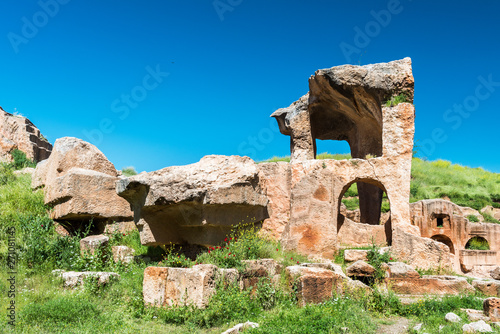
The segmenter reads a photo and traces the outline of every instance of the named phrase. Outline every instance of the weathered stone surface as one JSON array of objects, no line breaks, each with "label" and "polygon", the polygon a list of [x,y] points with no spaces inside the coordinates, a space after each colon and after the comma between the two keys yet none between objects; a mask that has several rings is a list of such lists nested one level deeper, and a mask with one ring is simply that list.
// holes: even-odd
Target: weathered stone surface
[{"label": "weathered stone surface", "polygon": [[474,288],[469,284],[465,278],[450,276],[435,276],[430,275],[415,279],[390,279],[387,284],[391,290],[398,294],[417,295],[424,295],[428,294],[433,295],[456,295],[463,293],[473,292]]},{"label": "weathered stone surface", "polygon": [[487,296],[500,297],[500,281],[494,280],[475,280],[472,282],[472,286],[477,290],[481,292],[485,295]]},{"label": "weathered stone surface", "polygon": [[500,321],[500,298],[497,298],[491,297],[486,299],[485,299],[483,303],[483,308],[484,314],[490,318],[490,320],[495,322]]},{"label": "weathered stone surface", "polygon": [[391,262],[387,263],[383,263],[381,266],[382,269],[386,271],[386,278],[393,279],[416,279],[421,278],[419,274],[415,269],[408,265],[404,263],[400,262]]},{"label": "weathered stone surface", "polygon": [[112,163],[93,145],[79,139],[70,137],[65,137],[56,140],[53,151],[50,158],[39,163],[32,177],[32,188],[38,188],[45,185],[45,203],[53,207],[51,218],[57,220],[82,223],[92,220],[96,222],[127,221],[133,220],[133,215],[128,202],[116,194],[116,183],[118,179],[116,170]]},{"label": "weathered stone surface", "polygon": [[237,270],[233,269],[229,269],[221,270],[214,265],[204,264],[194,266],[190,268],[149,267],[145,268],[143,284],[143,294],[145,304],[157,306],[167,306],[191,304],[199,308],[206,307],[207,303],[215,291],[216,284],[219,279],[223,279],[226,281],[235,280],[238,275]]},{"label": "weathered stone surface", "polygon": [[500,266],[497,266],[497,267],[490,271],[490,274],[492,278],[496,280],[500,280]]},{"label": "weathered stone surface", "polygon": [[56,233],[62,236],[70,236],[70,234],[68,230],[63,226],[60,224],[56,222],[54,222],[54,225]]},{"label": "weathered stone surface", "polygon": [[395,229],[393,236],[393,243],[391,250],[399,260],[405,261],[415,268],[427,269],[446,268],[451,269],[452,265],[449,253],[450,253],[448,246],[440,242],[428,238],[424,238],[402,231],[399,229]]},{"label": "weathered stone surface", "polygon": [[386,226],[382,225],[377,225],[355,222],[347,218],[345,218],[342,225],[338,231],[338,239],[341,245],[347,245],[350,247],[365,247],[370,246],[374,243],[378,245],[387,244],[387,235]]},{"label": "weathered stone surface", "polygon": [[446,321],[454,323],[462,321],[461,320],[461,318],[459,316],[452,312],[450,312],[445,315],[445,319]]},{"label": "weathered stone surface", "polygon": [[332,271],[337,275],[346,279],[349,279],[343,271],[341,266],[330,261],[324,261],[326,262],[316,263],[303,263],[299,266],[314,268],[320,268],[327,269]]},{"label": "weathered stone surface", "polygon": [[109,283],[110,279],[119,279],[120,275],[116,273],[112,272],[91,272],[93,271],[85,272],[80,272],[70,271],[68,272],[60,270],[56,270],[52,273],[62,278],[64,282],[64,287],[75,287],[83,284],[85,279],[89,277],[94,277],[98,280],[98,284],[105,284]]},{"label": "weathered stone surface", "polygon": [[349,278],[348,280],[344,281],[344,292],[355,293],[363,293],[367,294],[372,292],[373,290],[372,288],[360,281],[355,279],[351,279]]},{"label": "weathered stone surface", "polygon": [[26,154],[27,158],[36,162],[46,159],[50,156],[52,150],[52,146],[41,134],[39,129],[29,120],[25,117],[19,115],[15,115],[5,112],[0,106],[0,161],[11,162],[12,158],[10,154],[13,150],[18,149]]},{"label": "weathered stone surface", "polygon": [[334,289],[340,293],[343,289],[342,283],[346,279],[330,270],[316,267],[292,266],[286,267],[286,273],[289,283],[296,286],[297,296],[299,301],[299,305],[303,306],[312,303],[320,303],[332,297]]},{"label": "weathered stone surface", "polygon": [[369,264],[364,261],[360,260],[358,260],[346,268],[346,272],[347,276],[352,277],[371,277],[373,276],[375,272],[375,268]]},{"label": "weathered stone surface", "polygon": [[223,332],[222,334],[234,334],[242,332],[250,328],[258,328],[260,324],[248,321],[247,322],[236,325],[233,327]]},{"label": "weathered stone surface", "polygon": [[269,217],[267,209],[268,200],[259,184],[259,174],[255,162],[248,157],[211,155],[204,157],[197,163],[185,166],[176,166],[149,173],[144,173],[118,181],[116,187],[118,194],[129,202],[134,211],[134,220],[140,232],[142,243],[148,245],[175,243],[180,244],[185,243],[209,246],[214,245],[223,240],[234,224],[260,222]]},{"label": "weathered stone surface", "polygon": [[276,275],[280,274],[283,268],[282,264],[278,264],[274,259],[261,259],[257,260],[244,260],[243,263],[245,267],[240,276],[241,281],[243,289],[256,286],[261,278],[265,277],[269,277],[271,279]]},{"label": "weathered stone surface", "polygon": [[460,310],[465,311],[470,322],[471,321],[477,321],[481,320],[486,321],[490,321],[489,317],[488,317],[485,315],[483,310],[467,309],[462,309]]},{"label": "weathered stone surface", "polygon": [[135,250],[126,246],[113,246],[112,249],[113,259],[115,263],[121,262],[127,264],[129,264],[133,262],[134,258],[133,254],[135,253]]},{"label": "weathered stone surface", "polygon": [[290,181],[291,175],[290,164],[285,162],[275,162],[271,163],[260,163],[256,165],[259,172],[259,178],[261,181],[261,187],[265,190],[265,194],[269,201],[267,207],[269,218],[265,219],[263,223],[260,232],[263,236],[268,237],[274,240],[279,240],[290,217]]},{"label": "weathered stone surface", "polygon": [[43,164],[38,164],[32,179],[32,188],[36,189],[41,186],[53,184],[56,178],[65,174],[72,168],[81,168],[103,173],[117,178],[117,172],[113,164],[106,158],[104,154],[93,145],[77,138],[69,137],[64,137],[56,140],[50,158]]},{"label": "weathered stone surface", "polygon": [[473,333],[478,332],[482,333],[491,332],[493,331],[490,325],[489,325],[485,322],[482,320],[478,320],[480,321],[470,323],[468,324],[464,324],[462,327],[463,332],[466,333]]},{"label": "weathered stone surface", "polygon": [[94,255],[97,250],[99,249],[103,249],[107,246],[109,241],[109,237],[102,235],[92,235],[87,237],[80,240],[80,250],[83,256],[85,254],[90,254]]},{"label": "weathered stone surface", "polygon": [[135,222],[133,220],[131,221],[116,221],[111,224],[107,224],[105,228],[104,233],[108,234],[119,233],[127,233],[136,230]]},{"label": "weathered stone surface", "polygon": [[116,195],[115,189],[117,178],[100,172],[79,168],[72,168],[63,175],[53,180],[45,189],[45,203],[54,207],[51,213],[51,219],[66,221],[77,220],[109,220],[113,221],[122,220],[132,220],[132,214],[129,203],[122,198]]},{"label": "weathered stone surface", "polygon": [[469,216],[474,216],[480,221],[478,222],[482,222],[484,221],[484,217],[482,215],[479,211],[469,207],[460,207],[461,211],[462,211],[462,215],[466,218]]}]

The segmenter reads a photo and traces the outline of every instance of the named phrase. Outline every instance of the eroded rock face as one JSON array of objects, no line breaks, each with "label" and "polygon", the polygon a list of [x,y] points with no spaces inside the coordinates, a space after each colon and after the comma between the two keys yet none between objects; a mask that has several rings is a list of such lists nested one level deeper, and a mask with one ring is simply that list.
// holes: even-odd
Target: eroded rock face
[{"label": "eroded rock face", "polygon": [[483,308],[485,315],[489,317],[491,321],[495,322],[500,321],[500,298],[496,298],[492,297],[491,298],[487,298],[483,303]]},{"label": "eroded rock face", "polygon": [[474,288],[469,284],[465,278],[452,276],[436,276],[428,275],[421,278],[413,279],[390,279],[388,283],[391,290],[398,294],[417,295],[457,295],[463,293],[469,293],[474,292]]},{"label": "eroded rock face", "polygon": [[52,146],[41,134],[39,129],[29,120],[23,116],[13,115],[6,112],[0,107],[0,161],[10,162],[12,160],[10,152],[16,149],[23,151],[28,159],[38,162],[47,159],[50,155],[52,150]]},{"label": "eroded rock face", "polygon": [[346,272],[347,276],[352,277],[371,277],[373,276],[375,272],[375,268],[369,264],[364,261],[360,260],[358,260],[346,268]]},{"label": "eroded rock face", "polygon": [[129,202],[134,211],[134,219],[141,235],[141,243],[148,245],[162,245],[170,243],[182,244],[186,243],[210,246],[221,242],[231,230],[232,226],[239,223],[250,224],[263,221],[269,217],[267,208],[268,200],[260,185],[259,172],[255,163],[249,157],[211,155],[204,157],[197,163],[185,166],[176,166],[149,173],[144,173],[118,181],[116,187],[118,194]]},{"label": "eroded rock face", "polygon": [[485,295],[487,296],[500,297],[500,281],[492,280],[475,280],[472,282],[472,286],[477,290],[481,292]]},{"label": "eroded rock face", "polygon": [[128,202],[116,194],[117,171],[112,163],[93,145],[77,138],[65,137],[56,140],[52,154],[48,159],[39,163],[32,176],[32,188],[34,189],[45,186],[45,203],[53,207],[51,218],[58,221],[66,221],[73,223],[87,222],[91,220],[98,222],[129,221],[133,219],[131,210]]}]

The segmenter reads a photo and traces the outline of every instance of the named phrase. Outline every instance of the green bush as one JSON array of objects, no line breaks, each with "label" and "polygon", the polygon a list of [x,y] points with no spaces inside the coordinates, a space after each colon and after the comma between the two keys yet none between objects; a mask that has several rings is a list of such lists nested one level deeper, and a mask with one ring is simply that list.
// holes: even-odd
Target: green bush
[{"label": "green bush", "polygon": [[401,103],[408,102],[407,97],[403,94],[399,94],[401,95],[390,97],[392,98],[385,103],[386,107],[392,107],[397,105]]},{"label": "green bush", "polygon": [[395,261],[390,253],[391,252],[381,252],[381,249],[376,244],[372,243],[372,245],[367,254],[368,262],[371,265],[375,268],[375,272],[374,277],[375,281],[380,281],[385,278],[385,271],[381,267],[382,263],[394,262]]},{"label": "green bush", "polygon": [[477,237],[475,237],[471,238],[467,243],[465,247],[466,249],[475,250],[489,250],[490,248],[488,243],[484,238],[475,236]]},{"label": "green bush", "polygon": [[10,153],[13,159],[12,166],[13,164],[14,169],[18,170],[21,169],[28,167],[36,167],[36,163],[26,157],[26,155],[23,151],[16,149]]},{"label": "green bush", "polygon": [[478,216],[472,215],[468,215],[467,218],[470,222],[479,222],[479,218],[476,217]]},{"label": "green bush", "polygon": [[123,176],[124,176],[128,177],[133,176],[138,174],[134,167],[132,166],[128,166],[130,167],[124,167],[121,171]]}]

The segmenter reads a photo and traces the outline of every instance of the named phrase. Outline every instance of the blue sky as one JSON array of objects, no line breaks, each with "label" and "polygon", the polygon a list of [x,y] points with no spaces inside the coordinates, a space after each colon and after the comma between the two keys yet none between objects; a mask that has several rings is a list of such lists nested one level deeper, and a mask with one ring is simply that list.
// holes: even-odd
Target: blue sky
[{"label": "blue sky", "polygon": [[[42,0],[5,2],[0,5],[1,24],[0,53],[0,105],[8,112],[16,111],[31,119],[52,143],[59,137],[75,136],[96,144],[118,168],[133,165],[139,171],[151,171],[168,166],[192,163],[209,154],[247,155],[256,160],[289,154],[289,138],[280,134],[274,121],[268,116],[276,109],[287,106],[308,91],[308,78],[315,70],[349,63],[361,65],[412,57],[415,81],[416,137],[421,155],[433,160],[441,158],[465,165],[500,172],[499,126],[500,92],[500,22],[498,18],[500,3],[496,1],[343,1],[296,1],[226,0],[206,1]],[[318,152],[343,153],[349,151],[346,143],[320,142]]]}]

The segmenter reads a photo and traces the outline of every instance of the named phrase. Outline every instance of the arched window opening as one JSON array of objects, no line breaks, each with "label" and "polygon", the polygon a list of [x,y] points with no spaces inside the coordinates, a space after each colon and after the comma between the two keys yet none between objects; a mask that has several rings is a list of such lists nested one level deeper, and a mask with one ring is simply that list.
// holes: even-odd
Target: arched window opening
[{"label": "arched window opening", "polygon": [[436,241],[440,242],[448,246],[450,250],[450,253],[455,254],[455,251],[454,246],[452,241],[448,236],[444,235],[435,235],[430,238]]},{"label": "arched window opening", "polygon": [[488,241],[485,238],[477,236],[475,236],[468,240],[466,244],[465,249],[474,250],[488,250],[490,249]]}]

